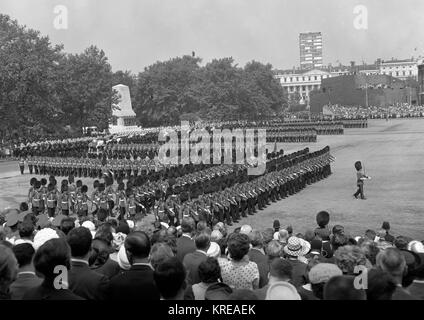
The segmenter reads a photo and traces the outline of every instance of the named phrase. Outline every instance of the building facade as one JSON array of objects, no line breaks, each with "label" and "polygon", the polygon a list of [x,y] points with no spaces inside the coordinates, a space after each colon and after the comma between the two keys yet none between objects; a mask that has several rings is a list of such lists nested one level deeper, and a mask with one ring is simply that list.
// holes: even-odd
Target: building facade
[{"label": "building facade", "polygon": [[418,63],[418,68],[417,66],[418,72],[418,89],[419,103],[420,105],[424,105],[424,60],[423,60]]},{"label": "building facade", "polygon": [[306,33],[300,33],[299,36],[300,60],[300,68],[303,70],[309,70],[317,68],[321,68],[323,66],[322,53],[322,46],[323,48],[322,40],[322,36],[321,32],[310,32]]},{"label": "building facade", "polygon": [[412,59],[399,60],[391,59],[393,60],[381,61],[379,68],[380,74],[392,76],[399,79],[404,80],[408,78],[412,78],[416,80],[418,75],[418,65],[416,60]]},{"label": "building facade", "polygon": [[310,93],[321,89],[321,81],[328,78],[348,74],[351,72],[347,69],[343,69],[331,68],[333,69],[322,70],[314,69],[306,71],[301,70],[283,71],[278,72],[275,76],[279,81],[285,92],[290,100],[300,100],[301,104],[308,104],[310,97]]}]

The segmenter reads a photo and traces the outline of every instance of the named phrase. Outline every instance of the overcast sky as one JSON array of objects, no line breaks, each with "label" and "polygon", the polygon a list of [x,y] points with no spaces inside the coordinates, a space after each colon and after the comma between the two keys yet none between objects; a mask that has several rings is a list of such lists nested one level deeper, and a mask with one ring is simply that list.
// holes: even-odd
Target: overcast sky
[{"label": "overcast sky", "polygon": [[[53,43],[63,43],[67,52],[80,52],[90,45],[95,44],[106,52],[114,71],[122,69],[137,72],[157,61],[194,52],[206,62],[216,58],[232,56],[240,66],[253,59],[266,63],[271,63],[276,69],[299,67],[299,52],[298,37],[300,32],[321,31],[323,35],[323,64],[340,62],[348,65],[350,60],[372,62],[377,58],[389,59],[393,57],[408,58],[424,53],[424,0],[112,0],[0,0],[0,12],[8,15],[30,28],[40,30],[42,34],[48,35]],[[55,17],[54,8],[58,5],[65,5],[68,10],[68,30],[55,30],[53,23]],[[365,5],[368,10],[368,30],[357,30],[354,26],[354,8],[358,5]]]}]

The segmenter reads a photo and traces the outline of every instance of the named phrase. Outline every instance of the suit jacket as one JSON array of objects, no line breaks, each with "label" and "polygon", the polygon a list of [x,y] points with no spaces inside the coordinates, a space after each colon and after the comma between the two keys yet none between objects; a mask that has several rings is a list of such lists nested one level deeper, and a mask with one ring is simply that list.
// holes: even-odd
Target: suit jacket
[{"label": "suit jacket", "polygon": [[110,279],[119,273],[121,270],[118,263],[110,258],[108,258],[108,260],[102,265],[98,267],[92,267],[91,269],[96,272],[106,276],[109,280]]},{"label": "suit jacket", "polygon": [[188,285],[192,285],[201,282],[199,275],[198,269],[200,264],[208,258],[207,254],[196,250],[195,252],[186,254],[183,260],[183,265],[185,266],[187,273],[187,283]]},{"label": "suit jacket", "polygon": [[23,300],[84,300],[83,298],[73,293],[68,289],[56,289],[51,285],[49,285],[44,282],[38,286],[28,290],[23,296]]},{"label": "suit jacket", "polygon": [[258,300],[265,300],[266,298],[267,291],[270,285],[268,284],[265,285],[265,286],[255,290],[253,290],[253,293],[257,296]]},{"label": "suit jacket", "polygon": [[147,265],[133,265],[130,269],[113,277],[110,282],[108,298],[112,300],[160,300],[160,294],[155,284],[153,276],[153,271],[151,267]]},{"label": "suit jacket", "polygon": [[296,287],[302,286],[306,283],[307,265],[301,261],[297,260],[288,259],[293,268],[292,273],[292,278],[291,283]]},{"label": "suit jacket", "polygon": [[69,284],[69,288],[73,293],[86,299],[93,300],[105,300],[109,284],[109,281],[107,277],[94,271],[89,268],[88,264],[82,262],[76,261],[71,261],[71,267],[68,278]]},{"label": "suit jacket", "polygon": [[195,241],[185,236],[181,236],[181,237],[177,239],[177,253],[176,257],[182,262],[183,262],[184,256],[189,253],[196,251]]},{"label": "suit jacket", "polygon": [[398,287],[397,286],[392,296],[392,300],[419,300],[413,296],[407,291],[404,288]]},{"label": "suit jacket", "polygon": [[422,282],[419,283],[414,281],[407,289],[407,290],[413,297],[418,299],[420,300],[424,300],[424,283]]},{"label": "suit jacket", "polygon": [[249,260],[254,262],[257,264],[259,272],[260,277],[259,280],[259,288],[261,288],[267,284],[268,282],[268,276],[269,270],[270,270],[268,257],[260,251],[256,249],[251,249],[248,254],[249,258]]},{"label": "suit jacket", "polygon": [[18,273],[17,278],[10,286],[9,288],[12,301],[13,300],[21,300],[26,292],[30,289],[31,289],[40,285],[43,281],[44,280],[31,273]]}]

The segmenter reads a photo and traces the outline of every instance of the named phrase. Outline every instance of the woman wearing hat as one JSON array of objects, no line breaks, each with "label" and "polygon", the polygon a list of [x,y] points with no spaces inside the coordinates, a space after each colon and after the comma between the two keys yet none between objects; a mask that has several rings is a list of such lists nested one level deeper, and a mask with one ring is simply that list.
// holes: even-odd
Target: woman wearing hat
[{"label": "woman wearing hat", "polygon": [[303,261],[307,261],[304,256],[310,251],[310,243],[298,237],[293,236],[288,239],[288,243],[283,249],[285,255],[293,268],[292,277],[292,284],[296,287],[298,287],[305,284],[307,264]]}]

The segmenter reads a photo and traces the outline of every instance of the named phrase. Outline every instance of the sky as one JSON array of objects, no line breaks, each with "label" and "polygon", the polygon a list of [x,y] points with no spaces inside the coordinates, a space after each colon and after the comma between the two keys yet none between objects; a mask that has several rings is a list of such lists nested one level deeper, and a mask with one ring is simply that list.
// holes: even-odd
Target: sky
[{"label": "sky", "polygon": [[[252,60],[273,64],[274,69],[287,69],[299,66],[299,32],[320,31],[323,37],[323,65],[340,63],[347,64],[351,61],[372,63],[378,58],[387,59],[396,58],[403,59],[424,55],[424,0],[113,0],[0,0],[0,13],[9,15],[21,24],[47,35],[53,44],[63,44],[66,52],[78,53],[93,44],[104,50],[114,71],[127,70],[137,73],[153,63],[194,52],[206,63],[215,58],[232,57],[241,66]],[[66,6],[68,24],[66,29],[56,29],[54,22],[59,14],[53,10],[59,5]],[[365,16],[353,11],[358,4],[365,6],[367,13],[367,29],[356,29],[354,22]]]}]

